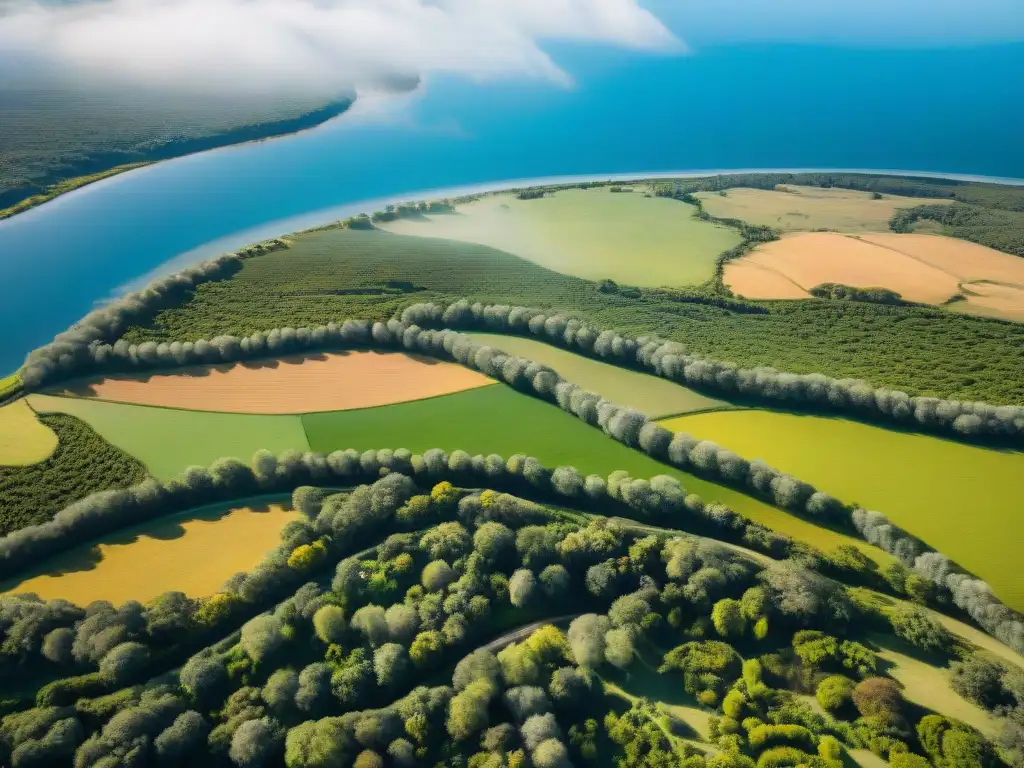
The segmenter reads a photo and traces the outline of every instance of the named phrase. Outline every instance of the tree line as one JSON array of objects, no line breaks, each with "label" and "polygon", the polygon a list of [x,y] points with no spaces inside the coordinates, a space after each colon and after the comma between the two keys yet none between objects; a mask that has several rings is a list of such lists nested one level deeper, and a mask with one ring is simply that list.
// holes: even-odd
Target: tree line
[{"label": "tree line", "polygon": [[[78,372],[150,370],[186,364],[228,362],[302,350],[375,346],[404,349],[453,360],[555,404],[618,441],[679,468],[708,475],[766,499],[782,508],[845,525],[929,578],[941,589],[950,591],[956,604],[995,636],[1015,648],[1024,648],[1024,624],[1017,613],[1002,604],[985,582],[970,575],[877,512],[848,507],[830,495],[759,460],[749,461],[711,441],[702,441],[686,433],[672,433],[637,410],[621,407],[560,377],[552,368],[478,343],[471,337],[446,327],[475,327],[505,333],[528,333],[593,356],[651,371],[690,385],[697,376],[712,377],[713,364],[686,356],[681,344],[653,338],[632,339],[609,331],[599,333],[577,320],[519,307],[472,305],[463,300],[444,309],[434,304],[416,304],[403,311],[401,319],[372,323],[352,320],[314,328],[274,329],[246,337],[222,336],[194,342],[93,344],[83,349]],[[921,398],[814,375],[800,377],[760,368],[754,371],[732,370],[736,382],[750,381],[770,392],[779,392],[781,382],[789,382],[794,390],[834,403],[902,402],[919,419],[934,418],[937,425],[948,422],[956,406],[983,406]],[[985,423],[1019,430],[1024,423],[1024,408],[985,406],[994,421]],[[424,330],[421,325],[444,325],[444,330]],[[952,420],[955,425],[969,416],[962,413]],[[1017,413],[1015,422],[997,418]]]}]

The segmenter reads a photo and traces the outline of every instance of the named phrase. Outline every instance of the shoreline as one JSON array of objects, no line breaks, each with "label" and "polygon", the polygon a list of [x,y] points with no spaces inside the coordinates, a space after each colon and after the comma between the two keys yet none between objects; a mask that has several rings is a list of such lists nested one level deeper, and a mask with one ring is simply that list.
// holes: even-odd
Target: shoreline
[{"label": "shoreline", "polygon": [[356,215],[415,200],[430,200],[476,194],[489,194],[517,188],[604,181],[617,182],[760,173],[828,173],[921,178],[993,184],[1004,186],[1024,186],[1024,178],[1005,177],[912,170],[815,167],[791,168],[727,168],[662,171],[641,171],[625,173],[599,173],[504,179],[447,187],[415,190],[317,209],[296,215],[277,219],[215,239],[177,255],[114,289],[108,296],[96,299],[95,304],[99,306],[126,293],[140,288],[152,280],[215,256],[270,239],[278,238],[327,225]]},{"label": "shoreline", "polygon": [[[114,166],[97,172],[67,177],[46,186],[42,191],[24,198],[5,208],[0,208],[0,222],[39,207],[56,199],[87,187],[129,172],[180,158],[232,147],[243,146],[301,134],[319,127],[347,113],[355,103],[355,98],[337,101],[295,117],[269,123],[256,123],[204,138],[187,140],[194,143],[208,143],[209,145],[192,149],[186,148],[180,152],[173,152],[173,144],[164,145],[163,150],[171,149],[171,154]],[[220,141],[234,132],[254,131],[265,125],[287,125],[290,129],[237,140]],[[291,124],[301,123],[298,127],[292,128]],[[305,125],[310,118],[314,121]]]}]

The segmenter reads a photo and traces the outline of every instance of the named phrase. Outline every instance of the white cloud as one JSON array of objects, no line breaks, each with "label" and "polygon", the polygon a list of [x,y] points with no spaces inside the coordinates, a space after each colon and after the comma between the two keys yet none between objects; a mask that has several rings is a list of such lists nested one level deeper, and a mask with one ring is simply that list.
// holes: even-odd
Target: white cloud
[{"label": "white cloud", "polygon": [[567,83],[569,78],[541,47],[548,40],[577,40],[647,50],[678,50],[680,43],[657,18],[633,0],[80,0],[40,2],[0,1],[0,68],[6,68],[9,77],[44,72],[78,80],[203,92],[328,92],[357,87],[373,87],[398,75],[405,78],[444,73],[479,79],[526,77]]}]

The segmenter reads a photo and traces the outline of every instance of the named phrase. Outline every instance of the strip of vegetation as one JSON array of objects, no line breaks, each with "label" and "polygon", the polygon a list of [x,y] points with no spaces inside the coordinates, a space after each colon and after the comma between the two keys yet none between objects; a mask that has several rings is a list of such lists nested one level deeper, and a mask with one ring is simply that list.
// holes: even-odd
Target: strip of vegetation
[{"label": "strip of vegetation", "polygon": [[122,173],[149,165],[152,161],[147,161],[120,165],[97,173],[65,179],[48,187],[42,192],[26,198],[6,208],[0,209],[0,220],[4,219],[38,206],[59,196],[96,182],[118,175]]},{"label": "strip of vegetation", "polygon": [[904,233],[913,232],[915,223],[922,220],[938,222],[947,234],[1019,256],[1024,256],[1024,212],[987,208],[972,205],[954,204],[950,205],[926,205],[897,211],[890,221],[890,228],[895,232]]},{"label": "strip of vegetation", "polygon": [[23,383],[19,374],[12,374],[0,379],[0,403],[13,399],[21,393],[23,387]]},{"label": "strip of vegetation", "polygon": [[0,516],[0,533],[4,534],[52,520],[57,513],[77,499],[94,492],[125,488],[142,481],[146,476],[145,467],[134,458],[106,442],[86,424],[73,416],[56,414],[39,416],[40,420],[57,434],[59,442],[55,452],[46,460],[38,464],[21,467],[0,467],[0,498],[2,502]]},{"label": "strip of vegetation", "polygon": [[[240,339],[227,336],[181,344],[97,345],[90,348],[92,370],[150,369],[199,362],[232,361],[295,350],[377,345],[403,348],[454,360],[551,402],[623,443],[677,467],[695,470],[769,499],[776,505],[827,522],[839,522],[924,574],[991,633],[1012,647],[1024,649],[1024,626],[1019,615],[1000,602],[985,582],[970,576],[944,556],[897,527],[880,513],[846,506],[829,495],[758,460],[749,461],[713,443],[682,433],[674,434],[635,410],[622,408],[563,379],[550,368],[476,343],[473,338],[451,330],[423,331],[421,326],[440,325],[542,335],[571,348],[577,345],[586,353],[648,369],[672,379],[719,381],[719,372],[707,360],[687,359],[681,346],[655,339],[635,340],[586,327],[579,321],[524,308],[471,306],[461,301],[445,309],[435,305],[416,305],[403,312],[402,319],[373,324],[351,320],[318,328],[278,329]],[[1016,436],[1020,410],[1008,407],[980,411],[993,421],[984,422],[978,411],[962,411],[963,404],[907,398],[904,393],[877,392],[862,384],[847,385],[811,376],[804,382],[794,376],[786,381],[802,396],[863,408],[891,404],[893,415],[904,414],[923,423],[954,428],[964,434],[966,418],[971,431]],[[749,381],[753,387],[765,387],[765,380],[727,368],[738,382]],[[781,384],[770,382],[765,391],[774,392]]]},{"label": "strip of vegetation", "polygon": [[[852,600],[843,586],[789,562],[764,566],[712,542],[677,536],[632,536],[600,520],[583,526],[521,499],[487,490],[465,495],[443,482],[424,495],[408,477],[392,474],[339,500],[308,487],[295,498],[307,517],[258,571],[239,576],[219,595],[194,605],[168,596],[141,612],[139,606],[97,606],[39,639],[37,631],[27,633],[29,654],[38,646],[53,665],[98,657],[95,681],[109,694],[41,706],[6,717],[0,727],[1,754],[17,768],[35,764],[89,766],[142,763],[326,768],[334,765],[383,766],[385,754],[396,765],[534,766],[603,765],[607,755],[623,766],[686,765],[692,768],[755,768],[799,763],[820,768],[840,768],[843,748],[865,747],[905,768],[924,765],[906,757],[914,750],[943,765],[997,766],[993,745],[962,724],[907,704],[872,648],[853,638],[868,627],[894,633],[947,659],[953,640],[927,614],[913,609],[888,617]],[[702,706],[715,712],[710,735],[723,754],[707,760],[656,725],[646,707],[608,711],[599,676],[630,670],[640,651],[660,648],[661,674],[674,677]],[[332,542],[390,534],[374,551],[338,561],[329,591],[310,581],[275,609],[245,623],[237,640],[192,656],[180,670],[132,687],[152,674],[153,629],[187,636],[208,621],[215,625],[250,594],[292,582],[338,557]],[[464,654],[497,627],[522,625],[567,603],[598,611],[575,618],[565,633],[548,625],[495,654],[486,647]],[[462,655],[448,686],[422,687],[455,654]],[[817,688],[828,715],[816,714],[793,694]],[[423,533],[391,532],[452,517]]]},{"label": "strip of vegetation", "polygon": [[899,293],[882,287],[868,287],[864,288],[829,282],[813,286],[808,292],[813,296],[824,299],[854,301],[891,305],[900,305],[904,303]]},{"label": "strip of vegetation", "polygon": [[[294,110],[283,107],[275,117],[273,107],[263,119],[225,120],[230,108],[214,104],[211,111],[222,114],[205,129],[203,117],[188,118],[191,105],[175,116],[164,104],[157,108],[151,126],[132,125],[131,115],[118,117],[115,111],[97,117],[94,103],[84,108],[90,118],[80,123],[66,114],[61,115],[59,129],[55,129],[53,116],[40,115],[46,128],[40,133],[47,138],[38,148],[39,126],[33,125],[33,105],[20,110],[21,104],[4,103],[5,114],[10,113],[10,128],[0,151],[0,197],[6,207],[0,211],[0,219],[16,214],[99,179],[156,162],[212,149],[290,134],[312,128],[347,111],[353,102],[351,98],[342,98],[312,109]],[[74,103],[74,96],[68,93],[55,108],[60,114],[83,107]],[[23,127],[36,129],[37,133],[16,135],[16,130]],[[181,123],[176,131],[168,131],[169,124]],[[94,145],[97,135],[106,138]]]}]

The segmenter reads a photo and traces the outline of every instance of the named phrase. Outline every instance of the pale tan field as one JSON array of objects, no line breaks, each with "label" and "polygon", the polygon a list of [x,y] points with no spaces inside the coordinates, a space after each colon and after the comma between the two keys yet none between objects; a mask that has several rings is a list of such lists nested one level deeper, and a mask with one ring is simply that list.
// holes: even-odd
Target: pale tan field
[{"label": "pale tan field", "polygon": [[999,730],[999,721],[977,705],[959,696],[951,687],[951,672],[947,669],[936,666],[911,655],[909,646],[890,636],[873,634],[869,638],[880,648],[879,657],[891,665],[887,673],[901,684],[906,699],[945,716],[959,720],[975,728],[992,738]]},{"label": "pale tan field", "polygon": [[[777,241],[765,243],[746,256],[726,265],[723,280],[735,293],[750,298],[792,298],[791,291],[777,291],[778,280],[766,285],[759,279],[762,273],[739,266],[745,263],[757,265],[788,279],[806,291],[820,283],[833,282],[858,287],[884,287],[898,292],[907,300],[924,303],[941,304],[959,292],[959,281],[956,276],[899,251],[854,237],[833,233],[808,232],[787,235]],[[932,237],[932,235],[898,235],[902,238]]]},{"label": "pale tan field", "polygon": [[125,403],[219,412],[258,414],[288,414],[357,409],[417,400],[495,384],[491,378],[457,364],[402,353],[358,351],[284,358],[280,360],[189,369],[143,377],[116,376],[75,383],[61,393]]},{"label": "pale tan field", "polygon": [[862,236],[863,240],[892,249],[937,268],[957,278],[967,299],[950,304],[950,308],[960,312],[1024,321],[1024,259],[981,245],[938,235],[869,234]]},{"label": "pale tan field", "polygon": [[248,508],[210,508],[198,514],[194,511],[149,522],[120,531],[102,543],[92,543],[45,561],[18,582],[3,584],[4,594],[33,592],[45,599],[61,598],[83,606],[95,600],[108,600],[116,605],[128,600],[147,601],[167,591],[180,591],[192,597],[213,595],[236,572],[252,569],[278,542],[281,529],[300,514],[275,504]]},{"label": "pale tan field", "polygon": [[36,414],[24,398],[0,407],[0,466],[25,466],[43,461],[49,457],[57,447],[59,440],[53,431],[38,420]]},{"label": "pale tan field", "polygon": [[871,193],[837,188],[826,188],[786,185],[787,192],[744,188],[729,189],[724,197],[714,192],[702,192],[695,195],[711,215],[722,218],[735,218],[753,224],[770,226],[786,232],[826,229],[855,233],[864,232],[887,232],[889,220],[897,210],[921,205],[950,202],[946,200],[915,198],[885,195],[881,200],[871,200]]}]

